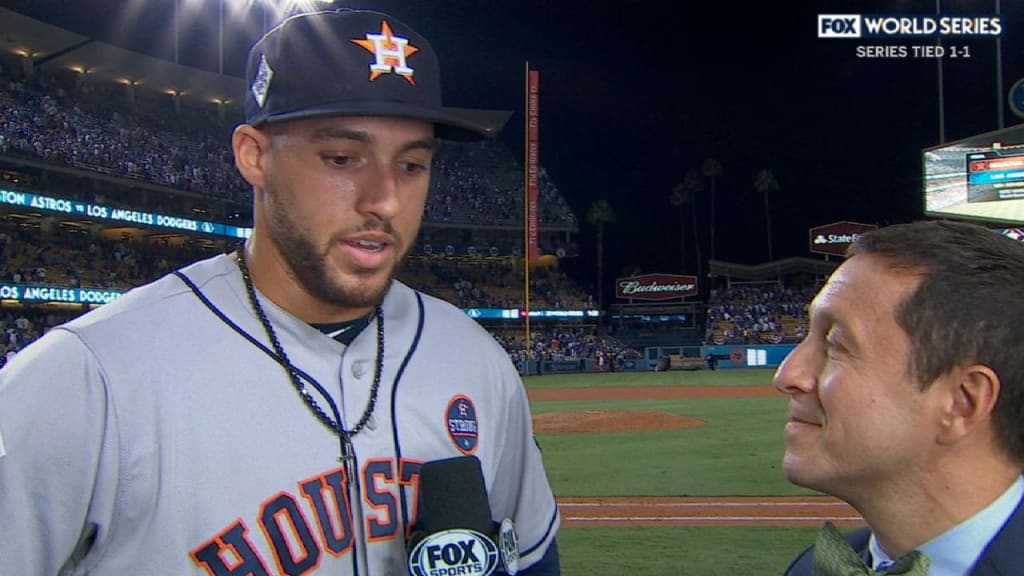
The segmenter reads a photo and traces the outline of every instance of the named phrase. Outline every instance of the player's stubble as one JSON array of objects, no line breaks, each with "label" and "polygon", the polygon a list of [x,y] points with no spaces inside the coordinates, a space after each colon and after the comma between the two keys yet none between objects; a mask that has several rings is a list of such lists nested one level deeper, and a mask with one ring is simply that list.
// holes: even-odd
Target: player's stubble
[{"label": "player's stubble", "polygon": [[[340,308],[353,309],[373,307],[381,301],[389,288],[408,250],[408,245],[390,223],[379,219],[367,221],[356,230],[341,231],[333,235],[323,248],[317,245],[313,239],[303,233],[303,227],[292,216],[285,202],[279,202],[276,192],[267,190],[266,210],[269,236],[276,246],[297,282],[310,294],[321,301],[327,302]],[[379,282],[373,283],[373,275],[380,272],[370,272],[363,276],[363,282],[347,286],[332,279],[326,263],[330,249],[337,244],[338,239],[354,232],[374,230],[388,234],[394,239],[395,257],[389,269]]]}]

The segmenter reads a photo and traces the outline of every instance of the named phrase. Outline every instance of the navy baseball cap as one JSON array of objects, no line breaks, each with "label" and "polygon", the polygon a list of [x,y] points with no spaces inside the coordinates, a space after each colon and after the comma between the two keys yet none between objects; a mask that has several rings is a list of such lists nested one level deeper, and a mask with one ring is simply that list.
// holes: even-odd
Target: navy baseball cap
[{"label": "navy baseball cap", "polygon": [[452,108],[442,106],[439,61],[427,40],[398,19],[376,11],[343,9],[305,13],[290,17],[264,35],[251,49],[248,58],[246,76],[248,86],[244,103],[246,123],[255,126],[289,120],[337,116],[377,116],[402,117],[435,123],[438,138],[466,141],[480,139],[498,132],[510,116],[508,112]]}]

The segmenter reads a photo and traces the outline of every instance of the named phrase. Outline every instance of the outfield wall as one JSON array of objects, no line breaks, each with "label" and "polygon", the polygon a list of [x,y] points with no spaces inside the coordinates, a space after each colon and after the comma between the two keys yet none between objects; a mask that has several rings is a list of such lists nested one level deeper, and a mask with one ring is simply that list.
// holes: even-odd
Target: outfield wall
[{"label": "outfield wall", "polygon": [[[580,360],[550,361],[546,360],[539,363],[535,361],[525,362],[525,366],[517,366],[521,375],[531,375],[565,373],[606,372],[611,371],[608,367],[598,366],[595,361],[588,359]],[[644,359],[625,360],[619,365],[615,366],[614,371],[631,372],[636,372],[653,370],[653,366],[649,368]]]},{"label": "outfield wall", "polygon": [[725,345],[701,346],[701,358],[705,357],[710,353],[718,359],[717,368],[724,369],[762,367],[777,367],[796,346],[796,344],[762,345]]},{"label": "outfield wall", "polygon": [[[680,355],[690,358],[706,359],[709,354],[717,358],[716,369],[756,368],[777,367],[797,344],[781,344],[779,345],[719,345],[695,347],[649,347],[644,349],[644,359],[628,360],[614,367],[613,371],[628,372],[651,371],[655,369],[658,359],[664,355]],[[609,368],[598,366],[593,360],[541,361],[539,367],[536,361],[525,362],[525,366],[519,366],[520,373],[524,375],[563,373],[608,372]],[[701,363],[701,369],[707,369],[706,363]]]},{"label": "outfield wall", "polygon": [[[709,354],[716,358],[716,369],[777,367],[797,344],[788,344],[768,345],[762,344],[754,345],[726,344],[695,347],[666,346],[645,348],[645,355],[647,369],[653,370],[657,363],[658,358],[666,355],[671,356],[677,355],[693,360],[706,360]],[[707,369],[707,361],[699,363],[702,369]]]}]

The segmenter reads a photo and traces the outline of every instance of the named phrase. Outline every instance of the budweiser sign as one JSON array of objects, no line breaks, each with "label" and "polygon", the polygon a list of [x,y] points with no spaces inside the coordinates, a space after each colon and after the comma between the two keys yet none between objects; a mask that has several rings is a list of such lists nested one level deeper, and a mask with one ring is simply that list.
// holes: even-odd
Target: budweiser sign
[{"label": "budweiser sign", "polygon": [[697,294],[697,277],[687,275],[649,274],[626,278],[620,278],[616,280],[616,296],[620,299],[647,300],[662,300],[677,299]]},{"label": "budweiser sign", "polygon": [[844,255],[848,246],[864,233],[877,228],[877,226],[846,221],[842,221],[816,227],[809,229],[810,252],[835,255]]}]

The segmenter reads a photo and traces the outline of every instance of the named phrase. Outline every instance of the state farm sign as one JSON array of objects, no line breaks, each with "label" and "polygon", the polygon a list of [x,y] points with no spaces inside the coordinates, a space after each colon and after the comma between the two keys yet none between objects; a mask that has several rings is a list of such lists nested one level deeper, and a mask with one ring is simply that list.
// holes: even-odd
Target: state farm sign
[{"label": "state farm sign", "polygon": [[677,299],[697,294],[697,277],[687,275],[655,274],[647,274],[625,278],[616,279],[616,296],[620,299],[647,300],[662,300]]},{"label": "state farm sign", "polygon": [[877,228],[877,225],[864,224],[846,221],[839,221],[831,224],[810,228],[809,232],[810,252],[843,256],[848,246],[856,240],[861,234]]}]

